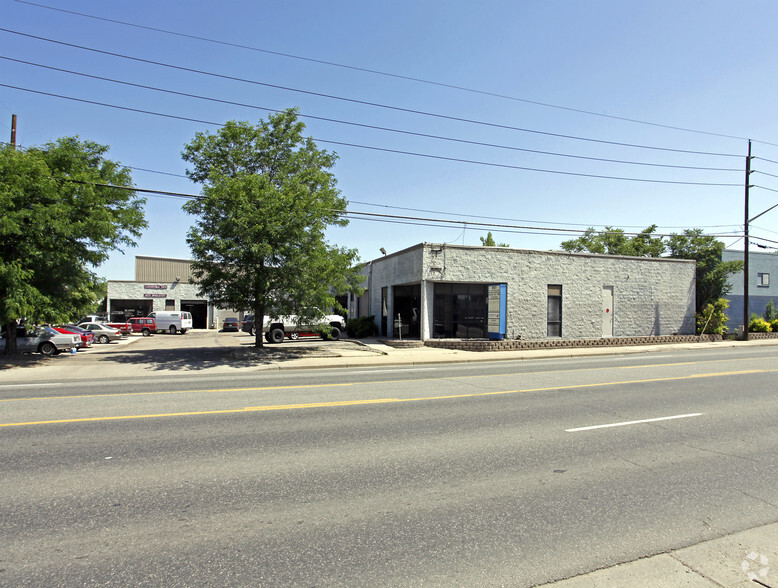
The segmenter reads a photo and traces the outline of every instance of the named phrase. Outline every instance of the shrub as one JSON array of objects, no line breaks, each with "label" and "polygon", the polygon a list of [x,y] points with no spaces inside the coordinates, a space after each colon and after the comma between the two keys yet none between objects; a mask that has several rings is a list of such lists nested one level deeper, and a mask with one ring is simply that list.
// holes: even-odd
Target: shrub
[{"label": "shrub", "polygon": [[773,300],[772,299],[767,302],[765,311],[763,317],[767,322],[771,323],[778,318],[776,314]]},{"label": "shrub", "polygon": [[778,332],[778,318],[775,318],[770,324],[771,332]]},{"label": "shrub", "polygon": [[375,317],[373,316],[363,316],[357,318],[347,319],[346,328],[347,333],[350,338],[362,338],[376,336],[378,333],[378,329],[374,323]]},{"label": "shrub", "polygon": [[757,316],[752,316],[751,320],[749,324],[749,332],[762,332],[766,333],[771,332],[771,324],[769,323],[761,317]]},{"label": "shrub", "polygon": [[725,299],[718,299],[715,303],[706,305],[701,312],[696,315],[697,334],[723,334],[726,329],[726,325],[728,318],[725,312],[729,305],[729,301]]}]

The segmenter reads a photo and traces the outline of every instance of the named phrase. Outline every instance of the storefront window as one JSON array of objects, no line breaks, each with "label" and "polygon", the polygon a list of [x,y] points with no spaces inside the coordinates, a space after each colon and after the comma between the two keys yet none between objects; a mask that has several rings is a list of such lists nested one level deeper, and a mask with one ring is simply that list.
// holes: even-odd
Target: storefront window
[{"label": "storefront window", "polygon": [[482,338],[487,335],[486,324],[487,286],[482,284],[435,284],[433,311],[433,338]]}]

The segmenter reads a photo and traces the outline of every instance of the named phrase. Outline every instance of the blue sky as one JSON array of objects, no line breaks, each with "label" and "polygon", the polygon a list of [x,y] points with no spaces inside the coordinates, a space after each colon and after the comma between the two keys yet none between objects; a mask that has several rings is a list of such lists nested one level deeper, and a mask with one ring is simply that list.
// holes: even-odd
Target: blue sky
[{"label": "blue sky", "polygon": [[[257,121],[271,110],[297,106],[301,114],[396,130],[387,131],[303,117],[309,135],[340,156],[334,172],[351,211],[457,221],[451,224],[353,219],[347,227],[330,230],[330,242],[358,249],[363,261],[425,241],[477,245],[489,230],[497,241],[528,249],[554,249],[583,229],[610,225],[636,231],[655,223],[663,233],[699,227],[736,249],[743,248],[744,170],[748,139],[753,139],[751,217],[778,203],[778,84],[776,80],[778,4],[772,0],[614,2],[609,1],[361,2],[149,2],[113,3],[73,0],[66,7],[80,15],[50,9],[62,3],[2,1],[0,68],[0,87],[0,133],[9,141],[12,113],[18,116],[17,143],[29,147],[72,134],[110,146],[109,157],[135,169],[133,179],[138,188],[197,194],[200,188],[185,178],[180,152],[197,131],[212,131],[227,120]],[[145,210],[149,225],[137,247],[114,255],[97,272],[107,279],[134,279],[134,254],[187,258],[186,234],[194,219],[181,211],[182,199],[150,196]],[[251,106],[238,106],[96,80],[21,63],[8,58]],[[751,241],[778,248],[778,209],[753,221]],[[46,39],[256,82],[248,83],[163,67],[53,43]],[[180,120],[48,96],[30,90],[201,121]],[[218,43],[108,21],[112,20],[212,39]],[[512,228],[482,227],[474,223],[495,223]]]}]

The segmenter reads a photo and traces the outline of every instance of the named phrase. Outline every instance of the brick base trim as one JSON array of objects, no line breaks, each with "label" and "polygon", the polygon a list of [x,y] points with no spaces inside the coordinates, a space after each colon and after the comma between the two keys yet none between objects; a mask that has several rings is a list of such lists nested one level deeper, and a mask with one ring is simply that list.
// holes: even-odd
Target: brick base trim
[{"label": "brick base trim", "polygon": [[[469,351],[499,351],[545,349],[592,347],[605,347],[651,345],[681,343],[714,342],[723,340],[721,335],[706,334],[701,336],[697,335],[679,335],[605,338],[599,339],[580,339],[576,340],[556,339],[531,341],[527,340],[485,340],[463,339],[433,339],[422,342],[425,346],[437,348],[454,349]],[[753,333],[751,338],[769,338],[767,337],[755,337],[755,335],[774,335],[778,337],[778,333]],[[398,342],[385,341],[386,344],[393,345]],[[413,343],[404,341],[400,343]]]}]

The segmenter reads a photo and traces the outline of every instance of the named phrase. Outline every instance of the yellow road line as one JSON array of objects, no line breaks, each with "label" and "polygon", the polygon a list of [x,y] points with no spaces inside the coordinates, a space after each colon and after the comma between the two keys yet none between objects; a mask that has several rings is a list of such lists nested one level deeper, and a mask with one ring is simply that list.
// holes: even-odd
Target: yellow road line
[{"label": "yellow road line", "polygon": [[671,377],[570,385],[501,391],[469,393],[450,395],[404,398],[366,399],[262,406],[231,409],[136,415],[105,416],[12,423],[0,423],[0,427],[8,427],[87,422],[189,416],[285,410],[293,410],[311,408],[322,408],[379,404],[444,400],[547,391],[558,390],[567,390],[671,381],[743,375],[748,374],[777,372],[778,369],[759,369],[755,370],[734,371]]},{"label": "yellow road line", "polygon": [[[233,388],[169,391],[156,391],[88,394],[36,397],[0,398],[0,402],[39,401],[73,399],[162,395],[202,394],[255,391],[288,390],[314,388],[329,388],[391,384],[397,383],[397,380],[380,380],[376,381],[310,384]],[[569,374],[584,372],[608,370],[617,370],[646,369],[666,367],[673,367],[711,363],[717,363],[754,360],[752,358],[735,358],[722,360],[710,360],[691,362],[680,362],[668,364],[660,364],[625,366],[586,368],[571,370],[552,370],[533,372],[526,372],[495,374],[462,375],[449,378],[459,380],[500,377],[522,377],[564,373]],[[400,381],[409,383],[440,380],[439,376],[431,378],[416,378]]]}]

